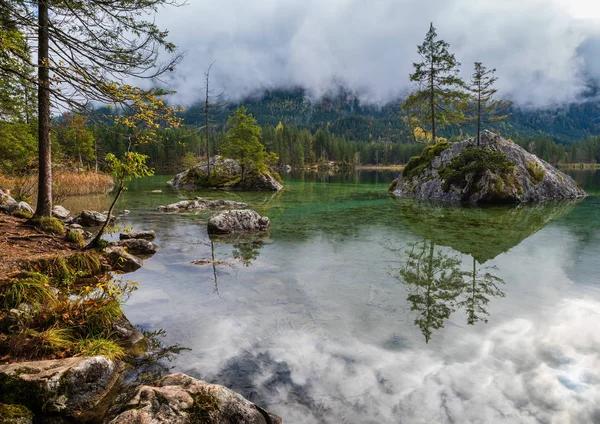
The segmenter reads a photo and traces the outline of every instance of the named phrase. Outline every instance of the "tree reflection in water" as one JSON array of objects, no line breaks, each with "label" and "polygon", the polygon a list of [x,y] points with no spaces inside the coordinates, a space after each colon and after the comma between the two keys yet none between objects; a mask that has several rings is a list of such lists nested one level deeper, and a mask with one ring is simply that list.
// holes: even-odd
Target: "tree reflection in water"
[{"label": "tree reflection in water", "polygon": [[409,287],[408,301],[411,305],[411,310],[418,312],[414,322],[419,328],[428,343],[433,331],[443,328],[446,320],[458,309],[464,309],[467,315],[467,324],[472,325],[479,321],[486,322],[489,314],[486,307],[491,298],[505,296],[499,287],[503,280],[491,274],[488,267],[477,269],[477,261],[473,258],[472,271],[463,271],[462,262],[458,255],[451,255],[435,250],[435,244],[431,241],[424,240],[413,244],[406,251],[408,258],[404,266],[394,271],[393,275],[400,281]]}]

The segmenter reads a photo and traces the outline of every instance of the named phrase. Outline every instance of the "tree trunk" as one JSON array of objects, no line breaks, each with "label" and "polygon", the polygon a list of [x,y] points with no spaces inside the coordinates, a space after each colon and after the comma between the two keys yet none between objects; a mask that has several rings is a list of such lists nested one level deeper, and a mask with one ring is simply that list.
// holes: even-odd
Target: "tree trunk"
[{"label": "tree trunk", "polygon": [[431,115],[432,137],[432,143],[434,143],[435,145],[436,139],[435,114],[435,109],[434,98],[435,100],[434,92],[435,88],[434,83],[434,75],[433,56],[431,57],[430,74],[430,101]]},{"label": "tree trunk", "polygon": [[38,129],[39,170],[38,183],[38,195],[36,213],[37,216],[51,216],[52,212],[52,171],[51,154],[50,131],[50,94],[49,87],[50,83],[49,72],[49,17],[47,0],[38,0],[38,77],[39,81],[38,86],[38,116],[39,120]]},{"label": "tree trunk", "polygon": [[478,113],[477,118],[478,116],[477,123],[477,144],[478,148],[480,145],[480,141],[481,123],[481,80],[479,81],[478,90]]}]

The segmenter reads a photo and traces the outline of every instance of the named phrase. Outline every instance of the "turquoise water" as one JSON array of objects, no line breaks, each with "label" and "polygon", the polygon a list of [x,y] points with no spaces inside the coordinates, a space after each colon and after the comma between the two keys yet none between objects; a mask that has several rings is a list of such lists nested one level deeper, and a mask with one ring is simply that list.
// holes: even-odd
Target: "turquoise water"
[{"label": "turquoise water", "polygon": [[[286,423],[479,423],[600,423],[600,282],[597,265],[600,254],[600,172],[576,172],[572,173],[591,195],[581,202],[515,207],[451,207],[389,197],[386,184],[396,175],[384,172],[338,175],[290,174],[281,193],[178,192],[165,187],[166,177],[154,177],[133,183],[120,206],[132,211],[123,224],[156,231],[160,251],[129,277],[142,285],[125,306],[129,320],[149,330],[165,329],[168,343],[180,343],[192,349],[178,356],[173,364],[176,370],[228,386],[283,417]],[[160,214],[155,207],[195,196],[246,201],[250,207],[271,218],[272,229],[263,237],[211,241],[206,232],[207,214]],[[195,265],[191,262],[214,257],[220,265]]]}]

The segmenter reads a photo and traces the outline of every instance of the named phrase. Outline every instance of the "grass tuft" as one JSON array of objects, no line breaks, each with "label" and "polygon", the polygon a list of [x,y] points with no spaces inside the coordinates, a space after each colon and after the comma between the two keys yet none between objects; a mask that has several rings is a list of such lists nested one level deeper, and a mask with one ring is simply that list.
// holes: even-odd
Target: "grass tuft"
[{"label": "grass tuft", "polygon": [[38,331],[31,329],[24,330],[25,335],[33,339],[35,344],[33,344],[40,352],[49,353],[58,353],[70,348],[73,342],[73,337],[70,329],[55,326],[42,331]]},{"label": "grass tuft", "polygon": [[68,241],[74,244],[79,247],[84,247],[85,245],[85,239],[83,235],[80,231],[70,230],[67,231],[67,235],[66,237]]},{"label": "grass tuft", "polygon": [[50,303],[56,300],[55,296],[50,287],[48,277],[38,273],[28,273],[26,277],[6,282],[0,286],[0,306],[7,309],[16,308],[22,303],[32,304],[33,305],[45,303]]},{"label": "grass tuft", "polygon": [[18,210],[14,212],[13,212],[12,216],[19,218],[26,219],[30,219],[34,216],[33,215],[31,212],[23,210]]},{"label": "grass tuft", "polygon": [[124,348],[114,341],[102,338],[85,338],[87,339],[82,339],[76,342],[74,346],[75,355],[88,356],[93,356],[102,355],[112,360],[121,359],[126,355]]},{"label": "grass tuft", "polygon": [[65,232],[65,228],[62,222],[57,219],[53,217],[47,217],[43,216],[39,217],[35,215],[29,222],[44,232],[54,234],[60,235]]}]

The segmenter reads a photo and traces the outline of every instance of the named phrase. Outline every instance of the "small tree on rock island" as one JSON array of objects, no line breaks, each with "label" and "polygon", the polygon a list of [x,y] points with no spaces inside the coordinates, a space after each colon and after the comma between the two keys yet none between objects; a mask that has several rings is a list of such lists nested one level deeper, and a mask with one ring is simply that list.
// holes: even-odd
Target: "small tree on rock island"
[{"label": "small tree on rock island", "polygon": [[247,113],[247,109],[241,105],[228,120],[228,126],[230,127],[222,144],[221,149],[222,154],[227,157],[238,160],[241,168],[242,178],[243,181],[249,171],[262,172],[267,170],[266,160],[268,156],[263,145],[260,141],[261,133],[261,129],[252,115]]},{"label": "small tree on rock island", "polygon": [[482,124],[499,122],[507,119],[511,114],[506,112],[513,103],[509,101],[499,100],[494,99],[494,96],[497,91],[493,86],[497,79],[494,74],[497,69],[488,69],[479,62],[474,62],[474,71],[470,83],[466,86],[471,95],[471,103],[474,110],[474,115],[468,119],[477,122],[477,146],[480,146],[480,137]]},{"label": "small tree on rock island", "polygon": [[422,62],[413,64],[415,72],[410,75],[410,80],[417,84],[417,88],[405,101],[402,106],[404,110],[408,111],[412,119],[424,126],[429,124],[431,135],[431,139],[434,144],[437,139],[437,128],[448,125],[461,123],[465,120],[463,111],[468,97],[460,88],[465,85],[458,75],[460,64],[448,50],[450,44],[438,39],[435,27],[431,23],[430,28],[422,45],[418,46],[418,54],[422,57]]}]

